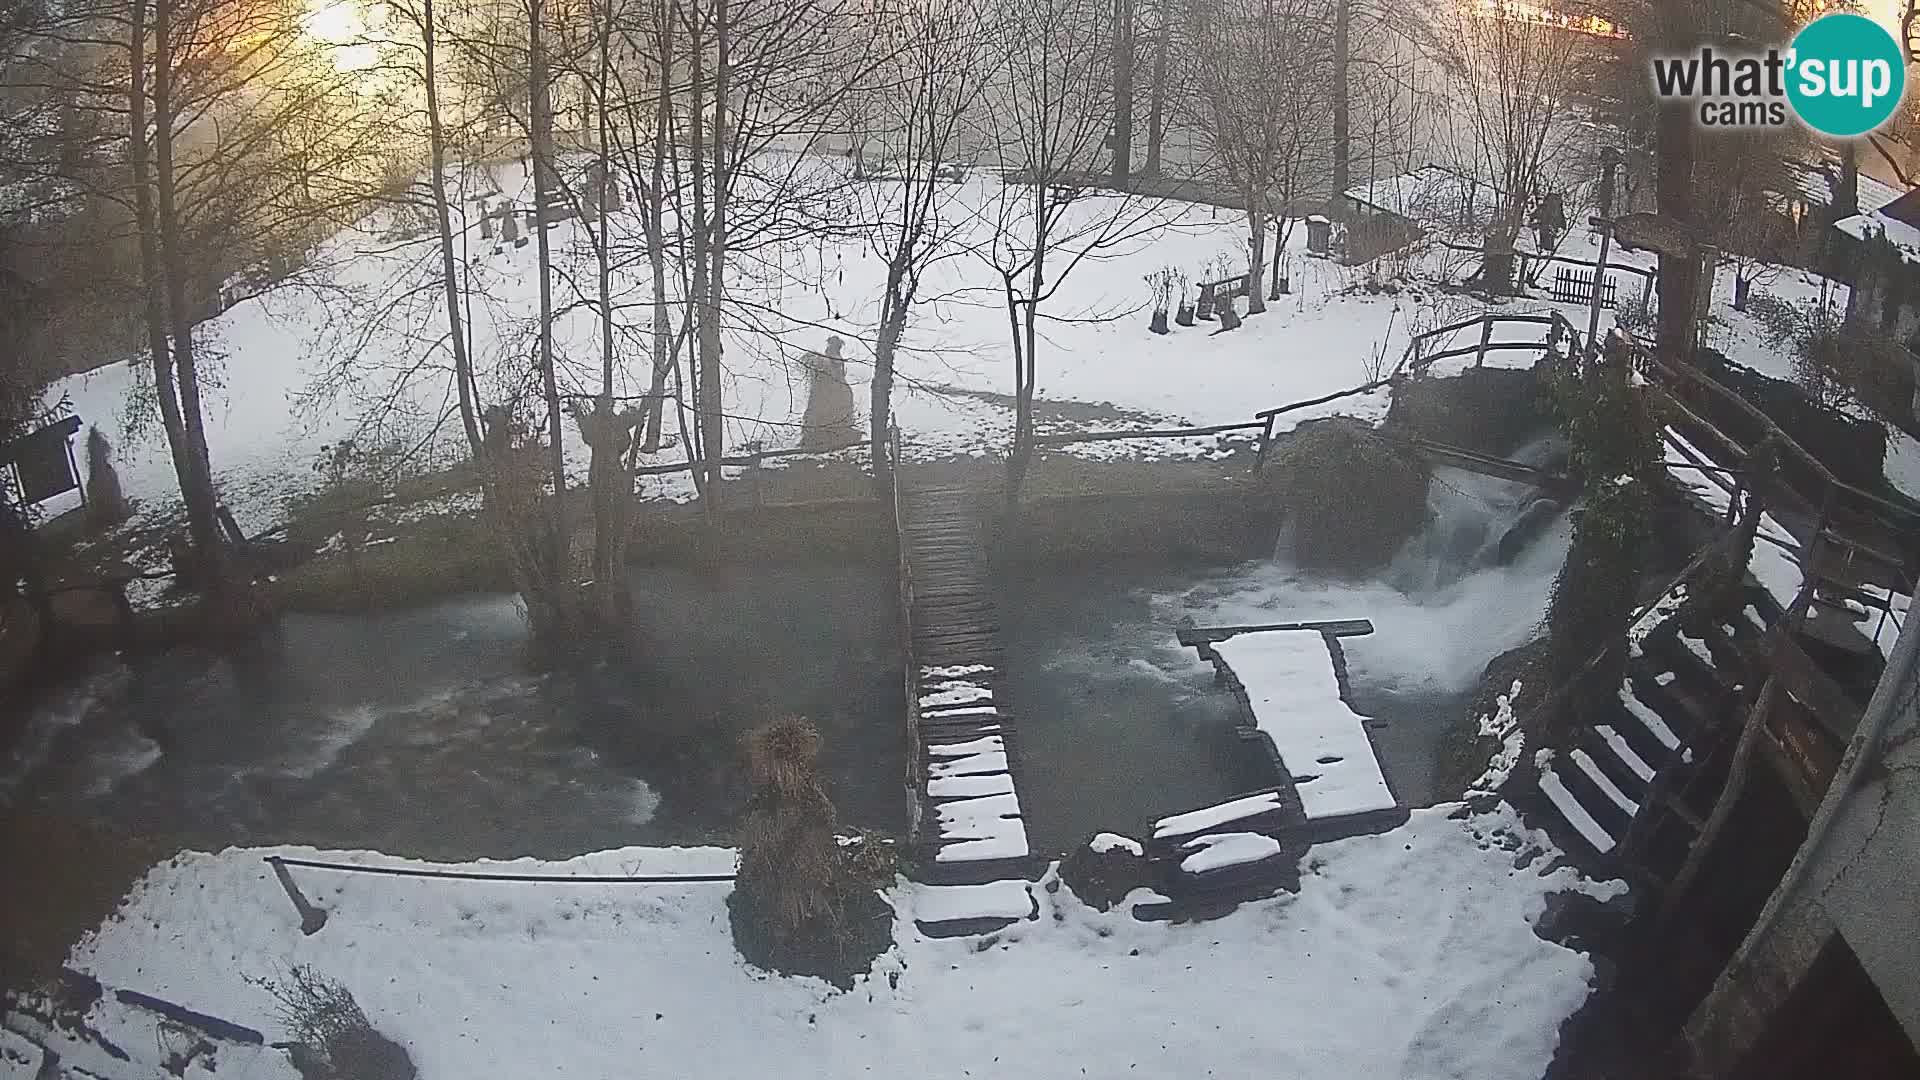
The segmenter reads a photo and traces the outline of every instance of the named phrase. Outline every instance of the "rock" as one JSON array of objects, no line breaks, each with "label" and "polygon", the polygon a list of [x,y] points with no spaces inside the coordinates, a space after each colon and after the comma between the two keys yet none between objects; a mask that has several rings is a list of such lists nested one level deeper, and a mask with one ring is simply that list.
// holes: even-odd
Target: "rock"
[{"label": "rock", "polygon": [[1539,537],[1565,508],[1559,501],[1543,497],[1535,500],[1525,508],[1520,517],[1501,537],[1497,546],[1496,561],[1500,566],[1510,565],[1531,542]]},{"label": "rock", "polygon": [[1261,477],[1285,518],[1284,533],[1293,559],[1302,567],[1359,576],[1383,567],[1426,522],[1429,475],[1423,463],[1357,420],[1339,418],[1305,423],[1274,450]]},{"label": "rock", "polygon": [[1632,892],[1624,890],[1609,899],[1600,900],[1584,892],[1566,891],[1547,895],[1541,915],[1535,920],[1533,930],[1537,937],[1575,949],[1616,956],[1625,943],[1637,906]]},{"label": "rock", "polygon": [[1130,839],[1103,833],[1075,849],[1060,864],[1060,878],[1081,901],[1100,911],[1109,911],[1134,890],[1153,886],[1152,871],[1140,845]]}]

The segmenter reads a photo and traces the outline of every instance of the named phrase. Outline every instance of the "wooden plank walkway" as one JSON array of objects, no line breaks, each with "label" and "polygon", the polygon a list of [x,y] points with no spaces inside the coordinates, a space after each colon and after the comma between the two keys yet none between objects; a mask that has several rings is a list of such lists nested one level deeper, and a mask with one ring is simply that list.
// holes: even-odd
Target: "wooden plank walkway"
[{"label": "wooden plank walkway", "polygon": [[1003,700],[998,620],[981,521],[981,495],[960,486],[929,486],[901,491],[900,507],[911,679],[908,720],[914,791],[913,841],[920,854],[926,903],[915,919],[922,930],[934,935],[983,933],[1017,920],[1012,892],[1027,887],[1034,865],[1014,776],[1016,726]]},{"label": "wooden plank walkway", "polygon": [[[1177,638],[1215,666],[1218,679],[1239,699],[1238,734],[1272,767],[1274,786],[1156,821],[1144,848],[1165,901],[1135,906],[1135,916],[1144,919],[1186,919],[1223,913],[1239,903],[1299,887],[1299,859],[1313,844],[1392,829],[1408,820],[1409,810],[1394,800],[1387,806],[1355,806],[1311,816],[1301,785],[1320,783],[1334,758],[1307,753],[1300,761],[1288,761],[1264,723],[1280,727],[1325,725],[1309,700],[1287,703],[1295,707],[1262,718],[1242,676],[1255,673],[1234,671],[1219,647],[1237,638],[1306,634],[1325,648],[1319,658],[1331,673],[1321,677],[1337,686],[1338,704],[1344,711],[1350,693],[1338,638],[1372,633],[1368,620],[1339,620],[1217,627],[1182,626]],[[1363,718],[1349,714],[1368,761],[1373,757]],[[1287,682],[1308,682],[1306,670]],[[1288,745],[1306,746],[1294,737]]]}]

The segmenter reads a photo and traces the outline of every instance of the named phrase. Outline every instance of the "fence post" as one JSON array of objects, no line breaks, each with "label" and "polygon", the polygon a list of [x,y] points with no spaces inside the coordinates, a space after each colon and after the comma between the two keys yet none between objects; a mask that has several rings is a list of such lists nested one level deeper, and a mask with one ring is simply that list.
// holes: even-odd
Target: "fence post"
[{"label": "fence post", "polygon": [[1655,279],[1655,274],[1649,273],[1644,276],[1644,280],[1641,302],[1641,310],[1650,315]]},{"label": "fence post", "polygon": [[1493,326],[1494,317],[1490,315],[1483,320],[1481,339],[1475,359],[1475,368],[1482,368],[1490,342]]}]

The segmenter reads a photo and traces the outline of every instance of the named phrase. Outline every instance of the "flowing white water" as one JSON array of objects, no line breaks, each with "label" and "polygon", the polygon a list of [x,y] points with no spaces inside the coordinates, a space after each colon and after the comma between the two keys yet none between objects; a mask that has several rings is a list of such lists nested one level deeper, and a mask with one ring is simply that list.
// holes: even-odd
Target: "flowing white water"
[{"label": "flowing white water", "polygon": [[1364,618],[1373,621],[1374,634],[1343,640],[1353,680],[1360,687],[1402,694],[1457,694],[1471,687],[1492,658],[1537,636],[1571,537],[1565,513],[1555,513],[1507,566],[1498,564],[1499,540],[1520,520],[1539,494],[1532,487],[1443,467],[1430,491],[1428,526],[1410,540],[1380,578],[1348,581],[1304,571],[1282,559],[1246,564],[1184,592],[1156,598],[1168,621],[1190,616],[1198,625],[1237,625],[1305,620]]}]

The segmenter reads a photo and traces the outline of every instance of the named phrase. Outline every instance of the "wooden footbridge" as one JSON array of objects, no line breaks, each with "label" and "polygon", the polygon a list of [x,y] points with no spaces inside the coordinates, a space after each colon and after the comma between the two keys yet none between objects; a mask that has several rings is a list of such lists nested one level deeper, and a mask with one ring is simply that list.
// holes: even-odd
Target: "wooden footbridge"
[{"label": "wooden footbridge", "polygon": [[991,587],[983,524],[984,494],[960,486],[908,484],[899,461],[896,432],[891,473],[899,550],[899,586],[906,645],[906,718],[912,810],[909,840],[918,857],[915,919],[923,931],[938,935],[987,932],[1038,911],[1029,889],[1039,867],[1033,858],[1016,784],[1015,722],[1004,698],[998,620]]}]

